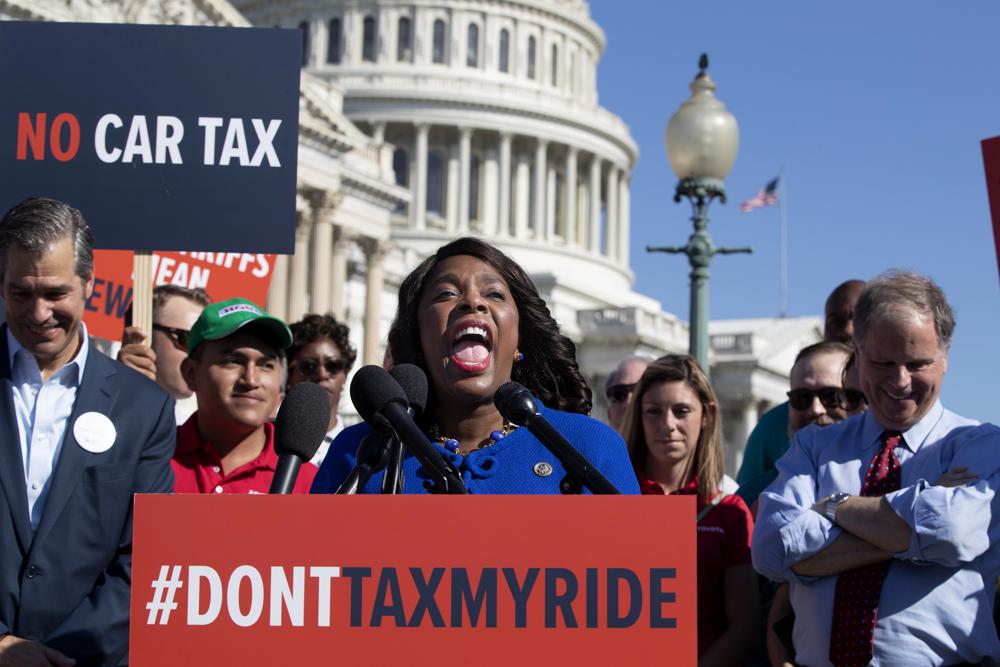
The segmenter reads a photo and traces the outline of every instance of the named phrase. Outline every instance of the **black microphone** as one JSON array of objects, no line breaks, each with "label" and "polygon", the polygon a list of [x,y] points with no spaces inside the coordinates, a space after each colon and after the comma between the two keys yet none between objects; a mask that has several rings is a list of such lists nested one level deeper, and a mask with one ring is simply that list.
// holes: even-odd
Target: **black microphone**
[{"label": "black microphone", "polygon": [[[389,374],[399,383],[405,394],[409,405],[407,411],[414,420],[422,414],[426,404],[428,385],[426,376],[420,368],[413,364],[399,364],[389,369]],[[381,490],[383,494],[397,494],[402,493],[404,482],[402,467],[402,444],[394,433],[390,435],[387,443],[389,458]]]},{"label": "black microphone", "polygon": [[428,485],[428,490],[434,493],[467,493],[459,474],[422,432],[407,412],[408,401],[405,393],[398,382],[382,367],[368,364],[357,371],[350,387],[351,398],[358,412],[375,430],[383,432],[390,428],[422,463],[425,470],[434,478]]},{"label": "black microphone", "polygon": [[291,387],[278,411],[275,421],[275,439],[274,448],[279,458],[268,494],[287,494],[292,492],[302,462],[312,459],[326,435],[330,414],[329,395],[320,385],[309,382],[303,382]]},{"label": "black microphone", "polygon": [[[403,481],[402,474],[402,446],[398,437],[392,428],[382,431],[373,431],[364,437],[358,447],[355,466],[335,493],[347,495],[361,493],[371,477],[388,466],[388,470],[383,478],[382,494],[397,494],[402,492]],[[399,382],[408,402],[407,412],[413,419],[422,412],[426,400],[427,390],[426,376],[420,368],[411,364],[402,364],[389,371],[390,375]]]},{"label": "black microphone", "polygon": [[507,382],[498,389],[494,396],[494,404],[505,419],[519,426],[525,426],[560,462],[567,473],[560,483],[560,489],[563,494],[579,493],[583,484],[596,494],[621,494],[618,490],[540,414],[536,400],[529,390],[516,382]]},{"label": "black microphone", "polygon": [[357,494],[368,482],[371,477],[385,467],[389,459],[388,441],[385,436],[373,431],[369,433],[364,437],[359,445],[356,456],[356,464],[346,479],[334,493],[338,494]]}]

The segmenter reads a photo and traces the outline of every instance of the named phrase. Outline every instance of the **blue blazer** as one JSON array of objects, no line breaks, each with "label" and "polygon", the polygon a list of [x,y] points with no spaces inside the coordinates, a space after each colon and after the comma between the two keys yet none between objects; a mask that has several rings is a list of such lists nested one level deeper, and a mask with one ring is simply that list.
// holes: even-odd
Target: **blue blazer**
[{"label": "blue blazer", "polygon": [[[174,400],[148,378],[103,355],[91,344],[84,373],[67,426],[63,444],[52,474],[44,512],[34,536],[31,531],[19,434],[13,403],[5,324],[0,329],[0,631],[40,642],[76,659],[78,666],[116,665],[127,661],[132,547],[132,497],[134,493],[170,493],[174,484],[170,462],[175,446]],[[102,453],[87,452],[75,440],[72,427],[79,415],[92,411],[108,416],[118,432],[112,448]]]},{"label": "blue blazer", "polygon": [[[467,490],[474,494],[559,494],[559,483],[566,473],[559,461],[525,428],[519,428],[494,445],[463,456],[440,450],[461,474]],[[608,426],[588,416],[560,411],[541,406],[542,415],[623,494],[639,494],[639,487],[625,444],[620,435]],[[313,482],[310,493],[334,493],[355,465],[358,446],[361,440],[371,430],[367,424],[361,423],[343,430],[334,441]],[[407,449],[403,451],[404,493],[427,493],[422,482],[427,479],[421,464]],[[363,493],[379,494],[384,475],[383,471],[371,478]],[[548,464],[548,468],[540,468],[538,464]],[[582,493],[591,493],[585,487]]]}]

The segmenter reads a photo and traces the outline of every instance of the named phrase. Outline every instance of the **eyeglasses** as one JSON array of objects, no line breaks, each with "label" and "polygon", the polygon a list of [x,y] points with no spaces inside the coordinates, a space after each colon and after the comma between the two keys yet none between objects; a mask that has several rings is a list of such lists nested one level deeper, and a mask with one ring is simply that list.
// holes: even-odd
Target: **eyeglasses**
[{"label": "eyeglasses", "polygon": [[846,403],[845,389],[833,387],[826,387],[815,390],[804,388],[797,389],[787,392],[789,403],[794,409],[801,410],[808,409],[812,404],[815,397],[818,397],[822,405],[827,408],[844,408]]},{"label": "eyeglasses", "polygon": [[868,401],[865,395],[862,391],[855,389],[848,389],[844,388],[845,399],[844,406],[845,410],[852,412],[858,410],[862,404],[867,405]]},{"label": "eyeglasses", "polygon": [[151,329],[165,333],[171,340],[174,345],[177,349],[186,353],[188,350],[188,343],[190,330],[165,326],[157,324],[153,324]]},{"label": "eyeglasses", "polygon": [[[305,358],[294,361],[294,366],[303,376],[311,378],[318,377],[321,365],[318,360],[310,358]],[[328,376],[334,376],[346,370],[347,364],[343,359],[327,359],[322,365]]]},{"label": "eyeglasses", "polygon": [[624,403],[635,389],[637,383],[631,383],[629,384],[619,384],[613,385],[606,390],[605,395],[610,404],[617,404]]}]

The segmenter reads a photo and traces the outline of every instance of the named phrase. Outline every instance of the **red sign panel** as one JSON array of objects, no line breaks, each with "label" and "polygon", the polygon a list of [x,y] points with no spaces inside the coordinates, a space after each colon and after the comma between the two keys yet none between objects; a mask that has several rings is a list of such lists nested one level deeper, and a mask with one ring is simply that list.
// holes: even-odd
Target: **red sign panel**
[{"label": "red sign panel", "polygon": [[121,340],[123,329],[123,317],[132,300],[133,284],[133,252],[121,250],[94,250],[95,275],[94,288],[91,296],[85,303],[84,318],[90,335],[109,340]]},{"label": "red sign panel", "polygon": [[981,141],[989,200],[992,214],[993,230],[998,263],[998,270],[1000,270],[1000,136]]},{"label": "red sign panel", "polygon": [[339,496],[141,495],[136,497],[132,588],[130,664],[143,667],[219,662],[241,665],[308,664],[383,665],[640,664],[657,655],[674,665],[696,665],[695,503],[693,497],[383,496]]},{"label": "red sign panel", "polygon": [[[245,298],[264,306],[276,255],[259,253],[193,252],[154,252],[152,260],[153,285],[173,284],[191,288],[200,287],[205,289],[215,302],[235,297]],[[86,303],[84,319],[91,335],[110,340],[120,340],[123,328],[123,317],[132,297],[133,252],[129,251],[95,250],[95,287],[93,295]]]}]

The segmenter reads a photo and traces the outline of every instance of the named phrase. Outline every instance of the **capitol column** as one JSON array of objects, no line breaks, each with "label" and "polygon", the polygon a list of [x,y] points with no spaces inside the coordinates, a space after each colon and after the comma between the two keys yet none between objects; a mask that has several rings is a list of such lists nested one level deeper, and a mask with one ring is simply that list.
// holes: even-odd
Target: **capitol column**
[{"label": "capitol column", "polygon": [[619,170],[617,166],[611,163],[607,175],[606,192],[605,223],[606,249],[605,256],[617,261],[619,241],[618,218],[618,188]]},{"label": "capitol column", "polygon": [[280,319],[287,320],[288,273],[289,269],[288,255],[276,254],[265,306],[268,313]]},{"label": "capitol column", "polygon": [[546,172],[546,215],[545,238],[551,241],[555,239],[557,228],[557,222],[556,218],[558,213],[557,198],[558,200],[557,175],[555,164],[550,163],[547,168]]},{"label": "capitol column", "polygon": [[535,169],[534,188],[535,197],[534,204],[534,210],[535,240],[547,240],[547,215],[546,194],[548,177],[547,160],[547,151],[548,141],[539,138],[536,145],[534,169]]},{"label": "capitol column", "polygon": [[577,163],[578,151],[576,147],[570,145],[567,152],[565,170],[565,185],[564,192],[565,200],[564,215],[565,219],[564,232],[565,243],[569,245],[576,241],[577,225]]},{"label": "capitol column", "polygon": [[758,421],[759,416],[756,402],[752,397],[741,406],[740,417],[737,421],[733,441],[737,447],[727,448],[726,459],[726,470],[738,470],[742,462],[746,442]]},{"label": "capitol column", "polygon": [[498,188],[499,181],[498,170],[498,150],[496,146],[492,145],[486,149],[480,182],[482,204],[477,208],[480,225],[483,234],[490,238],[497,236]]},{"label": "capitol column", "polygon": [[529,190],[531,186],[530,179],[530,166],[526,155],[518,153],[516,160],[516,198],[514,236],[519,240],[527,240],[530,214],[530,201]]},{"label": "capitol column", "polygon": [[345,299],[345,294],[347,279],[347,261],[350,244],[356,235],[354,231],[342,226],[337,226],[333,246],[333,251],[331,272],[332,295],[329,310],[324,312],[331,312],[339,321],[344,321],[346,316]]},{"label": "capitol column", "polygon": [[364,321],[363,362],[367,364],[377,364],[381,365],[382,359],[379,354],[381,337],[380,327],[381,323],[381,299],[384,286],[384,259],[389,247],[388,242],[375,239],[364,239],[363,248],[366,258],[367,269],[366,282],[366,299]]},{"label": "capitol column", "polygon": [[309,312],[324,313],[329,309],[330,299],[330,259],[333,237],[333,226],[332,215],[336,205],[336,199],[330,192],[316,191],[310,195],[313,222],[311,287]]},{"label": "capitol column", "polygon": [[429,125],[422,123],[416,125],[416,134],[414,164],[413,193],[411,218],[414,228],[422,231],[426,226],[426,209],[428,146]]},{"label": "capitol column", "polygon": [[289,322],[299,320],[305,313],[307,308],[307,282],[309,239],[311,229],[306,216],[302,216],[296,227],[295,252],[291,259],[291,271],[289,291],[290,297],[289,309],[287,314]]},{"label": "capitol column", "polygon": [[510,234],[511,188],[511,134],[506,132],[500,132],[499,159],[499,199],[498,226],[500,236],[506,236]]},{"label": "capitol column", "polygon": [[589,250],[596,254],[600,254],[601,224],[601,160],[596,154],[592,156],[590,167],[589,196],[590,201],[589,208]]},{"label": "capitol column", "polygon": [[458,209],[458,233],[463,236],[468,233],[469,227],[470,187],[471,155],[471,140],[472,130],[467,127],[461,127],[459,139],[459,186]]},{"label": "capitol column", "polygon": [[629,262],[630,236],[630,183],[628,178],[623,174],[620,180],[619,187],[619,213],[618,217],[619,237],[619,261],[624,266],[628,266]]}]

